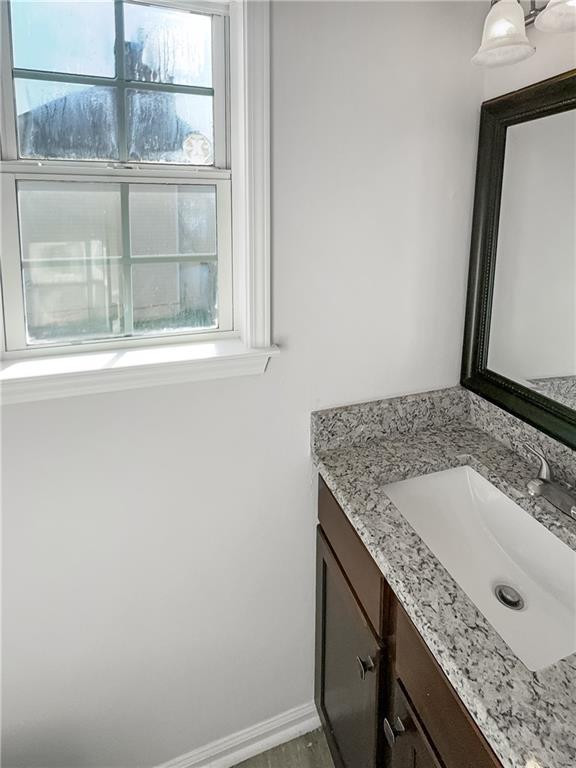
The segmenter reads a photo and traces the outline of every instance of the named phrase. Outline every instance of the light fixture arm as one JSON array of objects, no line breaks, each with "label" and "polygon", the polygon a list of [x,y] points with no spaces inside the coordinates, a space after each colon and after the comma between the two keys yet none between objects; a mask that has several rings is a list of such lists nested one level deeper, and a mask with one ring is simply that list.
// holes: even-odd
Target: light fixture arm
[{"label": "light fixture arm", "polygon": [[540,7],[537,6],[537,0],[530,0],[530,8],[529,12],[525,16],[525,26],[527,27],[533,25],[538,15],[545,9],[549,2],[546,2]]}]

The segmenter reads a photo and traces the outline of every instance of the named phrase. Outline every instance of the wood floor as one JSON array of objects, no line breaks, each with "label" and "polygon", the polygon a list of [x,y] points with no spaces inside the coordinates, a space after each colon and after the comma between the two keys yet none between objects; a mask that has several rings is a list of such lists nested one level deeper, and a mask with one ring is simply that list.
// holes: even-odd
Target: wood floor
[{"label": "wood floor", "polygon": [[319,729],[308,734],[248,760],[236,766],[236,768],[334,768],[323,733]]}]

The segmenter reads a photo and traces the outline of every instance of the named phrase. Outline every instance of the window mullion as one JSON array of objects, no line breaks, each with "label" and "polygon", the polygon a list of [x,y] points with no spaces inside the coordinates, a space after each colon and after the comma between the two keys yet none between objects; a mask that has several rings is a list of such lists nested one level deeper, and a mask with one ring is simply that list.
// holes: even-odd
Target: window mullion
[{"label": "window mullion", "polygon": [[127,120],[127,96],[126,89],[123,82],[118,83],[116,98],[117,98],[118,130],[118,138],[119,156],[120,162],[128,162],[128,143]]},{"label": "window mullion", "polygon": [[132,279],[131,245],[130,228],[129,195],[129,183],[123,183],[120,185],[121,193],[121,216],[122,238],[123,290],[124,326],[124,335],[133,335],[133,302]]},{"label": "window mullion", "polygon": [[[123,3],[119,0],[115,0],[115,55],[117,87],[116,99],[117,103],[119,160],[126,163],[128,155],[127,128],[126,123],[126,105],[124,41],[124,18]],[[133,311],[131,254],[129,196],[129,184],[123,182],[120,186],[121,194],[121,208],[123,288],[124,335],[133,335]]]},{"label": "window mullion", "polygon": [[231,210],[231,185],[227,182],[217,182],[217,247],[218,297],[218,324],[220,330],[231,330],[234,326],[233,299],[232,243],[231,218],[228,212]]},{"label": "window mullion", "polygon": [[115,57],[117,88],[116,97],[118,121],[118,133],[119,161],[126,162],[128,158],[127,121],[125,78],[125,62],[124,51],[125,47],[124,38],[124,25],[123,4],[121,0],[115,0]]},{"label": "window mullion", "polygon": [[102,86],[113,86],[115,81],[111,78],[97,75],[65,73],[49,71],[29,69],[13,68],[13,77],[20,80],[25,79],[83,85]]},{"label": "window mullion", "polygon": [[[117,79],[91,75],[81,75],[29,69],[13,69],[13,78],[21,79],[37,80],[70,84],[87,85],[111,87],[118,84]],[[148,81],[126,80],[119,83],[121,85],[130,85],[140,90],[149,90],[170,93],[214,96],[214,89],[210,87]]]}]

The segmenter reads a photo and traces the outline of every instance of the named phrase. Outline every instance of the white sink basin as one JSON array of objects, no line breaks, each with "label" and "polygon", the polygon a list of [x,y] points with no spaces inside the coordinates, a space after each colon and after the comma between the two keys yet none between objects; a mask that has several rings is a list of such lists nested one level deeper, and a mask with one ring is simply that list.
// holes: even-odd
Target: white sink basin
[{"label": "white sink basin", "polygon": [[[468,465],[387,485],[383,490],[409,523],[521,661],[532,671],[540,670],[576,652],[576,553]],[[524,599],[524,606],[518,610],[501,604],[494,593],[499,584],[510,586]]]}]

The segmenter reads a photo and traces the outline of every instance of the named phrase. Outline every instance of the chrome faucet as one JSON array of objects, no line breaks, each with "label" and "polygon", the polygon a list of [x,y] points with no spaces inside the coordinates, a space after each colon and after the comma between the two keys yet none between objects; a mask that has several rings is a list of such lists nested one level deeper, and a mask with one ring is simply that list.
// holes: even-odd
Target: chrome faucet
[{"label": "chrome faucet", "polygon": [[558,509],[574,519],[576,519],[576,492],[574,488],[560,483],[553,480],[552,472],[547,460],[541,453],[528,444],[524,444],[525,448],[536,456],[540,460],[540,465],[537,479],[530,480],[527,485],[528,492],[532,497],[540,496],[546,499]]}]

